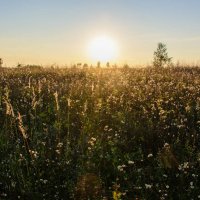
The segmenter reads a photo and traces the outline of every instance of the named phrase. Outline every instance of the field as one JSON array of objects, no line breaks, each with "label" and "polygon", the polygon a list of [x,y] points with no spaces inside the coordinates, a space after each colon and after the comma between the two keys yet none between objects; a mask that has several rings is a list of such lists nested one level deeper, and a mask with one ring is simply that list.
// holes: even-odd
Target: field
[{"label": "field", "polygon": [[0,69],[0,199],[27,199],[31,200],[44,199],[88,199],[101,200],[112,199],[117,200],[121,199],[134,200],[178,199],[182,200],[195,199],[200,199],[200,83],[200,67],[173,67],[157,69],[153,68],[87,68],[83,69],[75,68],[59,69],[34,67]]}]

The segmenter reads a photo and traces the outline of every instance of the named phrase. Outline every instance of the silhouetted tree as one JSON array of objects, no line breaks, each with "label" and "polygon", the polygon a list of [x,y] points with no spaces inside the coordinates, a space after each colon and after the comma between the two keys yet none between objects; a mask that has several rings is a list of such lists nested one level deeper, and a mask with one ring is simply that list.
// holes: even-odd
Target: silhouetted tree
[{"label": "silhouetted tree", "polygon": [[106,64],[107,69],[108,68],[110,67],[110,63],[108,61]]},{"label": "silhouetted tree", "polygon": [[128,69],[129,67],[129,65],[128,64],[124,64],[123,67],[124,69]]},{"label": "silhouetted tree", "polygon": [[77,63],[77,67],[80,68],[81,68],[82,64],[83,63]]},{"label": "silhouetted tree", "polygon": [[3,63],[3,61],[1,57],[0,59],[0,69],[2,67]]},{"label": "silhouetted tree", "polygon": [[99,60],[97,63],[97,68],[100,68],[101,66],[101,64]]},{"label": "silhouetted tree", "polygon": [[21,68],[23,65],[19,63],[17,64],[17,68]]},{"label": "silhouetted tree", "polygon": [[83,66],[83,68],[88,68],[88,64],[86,62]]},{"label": "silhouetted tree", "polygon": [[158,43],[158,45],[157,49],[154,53],[154,55],[153,66],[157,68],[165,67],[165,66],[170,64],[171,63],[172,57],[168,57],[167,49],[166,45],[162,43]]}]

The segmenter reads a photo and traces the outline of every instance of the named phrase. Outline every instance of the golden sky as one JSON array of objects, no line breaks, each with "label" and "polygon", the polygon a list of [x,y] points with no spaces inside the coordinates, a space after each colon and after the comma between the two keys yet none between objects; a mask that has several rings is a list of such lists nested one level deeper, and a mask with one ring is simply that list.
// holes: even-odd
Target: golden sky
[{"label": "golden sky", "polygon": [[53,0],[15,0],[11,1],[1,1],[0,24],[0,56],[4,61],[4,65],[8,66],[12,66],[18,63],[27,64],[33,64],[50,65],[54,64],[63,65],[69,65],[77,63],[82,63],[95,64],[100,58],[104,63],[108,61],[119,64],[131,64],[129,65],[151,63],[153,57],[153,53],[157,46],[157,42],[162,42],[167,45],[169,56],[173,57],[174,61],[178,60],[188,63],[200,61],[200,29],[199,24],[200,14],[199,9],[200,5],[200,1],[194,0],[179,0],[175,1],[171,0],[160,1],[152,0],[145,0],[141,1],[133,0],[101,0],[103,1],[79,0],[69,1],[61,0],[57,1]]}]

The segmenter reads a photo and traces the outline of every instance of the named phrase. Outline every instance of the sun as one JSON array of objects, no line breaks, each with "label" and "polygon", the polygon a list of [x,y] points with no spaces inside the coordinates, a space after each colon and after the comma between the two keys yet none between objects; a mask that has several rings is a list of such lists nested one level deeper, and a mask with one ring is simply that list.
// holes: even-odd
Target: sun
[{"label": "sun", "polygon": [[118,47],[115,41],[111,37],[105,36],[99,36],[94,38],[90,41],[90,42],[88,46],[88,53],[91,60],[92,58],[92,61],[96,61],[107,62],[114,61],[117,57],[118,51]]}]

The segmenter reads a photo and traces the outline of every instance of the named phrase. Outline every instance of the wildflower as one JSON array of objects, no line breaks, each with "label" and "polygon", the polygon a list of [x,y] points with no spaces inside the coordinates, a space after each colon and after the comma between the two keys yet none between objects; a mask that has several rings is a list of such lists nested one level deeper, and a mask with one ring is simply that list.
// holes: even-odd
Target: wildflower
[{"label": "wildflower", "polygon": [[88,140],[88,144],[91,144],[89,145],[94,146],[94,142],[90,140],[89,142]]},{"label": "wildflower", "polygon": [[33,158],[38,158],[38,152],[37,151],[29,150],[29,152]]},{"label": "wildflower", "polygon": [[186,112],[189,112],[191,108],[190,107],[188,104],[185,108]]},{"label": "wildflower", "polygon": [[61,142],[57,144],[57,148],[61,148],[63,146],[63,142],[62,144]]},{"label": "wildflower", "polygon": [[104,128],[105,132],[106,131],[108,130],[108,126],[107,124]]},{"label": "wildflower", "polygon": [[127,166],[123,164],[124,165],[121,165],[117,166],[117,167],[119,171],[124,171],[124,168]]},{"label": "wildflower", "polygon": [[146,189],[151,189],[152,187],[152,185],[150,184],[145,184]]},{"label": "wildflower", "polygon": [[170,145],[167,143],[165,143],[164,146],[164,148],[168,148]]},{"label": "wildflower", "polygon": [[149,158],[153,157],[153,154],[148,154],[147,158],[148,157]]},{"label": "wildflower", "polygon": [[179,165],[178,168],[181,172],[182,169],[182,165]]},{"label": "wildflower", "polygon": [[120,200],[122,193],[118,191],[113,191],[113,199],[116,200]]},{"label": "wildflower", "polygon": [[57,149],[56,152],[58,154],[60,154],[60,150]]},{"label": "wildflower", "polygon": [[92,141],[96,141],[96,138],[92,137],[91,139]]},{"label": "wildflower", "polygon": [[184,162],[183,167],[184,169],[188,169],[189,167],[189,162]]},{"label": "wildflower", "polygon": [[129,164],[131,165],[134,164],[134,161],[129,160],[128,163]]},{"label": "wildflower", "polygon": [[40,183],[41,182],[45,184],[48,182],[46,179],[40,179]]},{"label": "wildflower", "polygon": [[118,166],[117,167],[119,171],[123,171],[123,167],[120,165]]},{"label": "wildflower", "polygon": [[41,142],[41,143],[44,147],[46,143],[45,142]]}]

